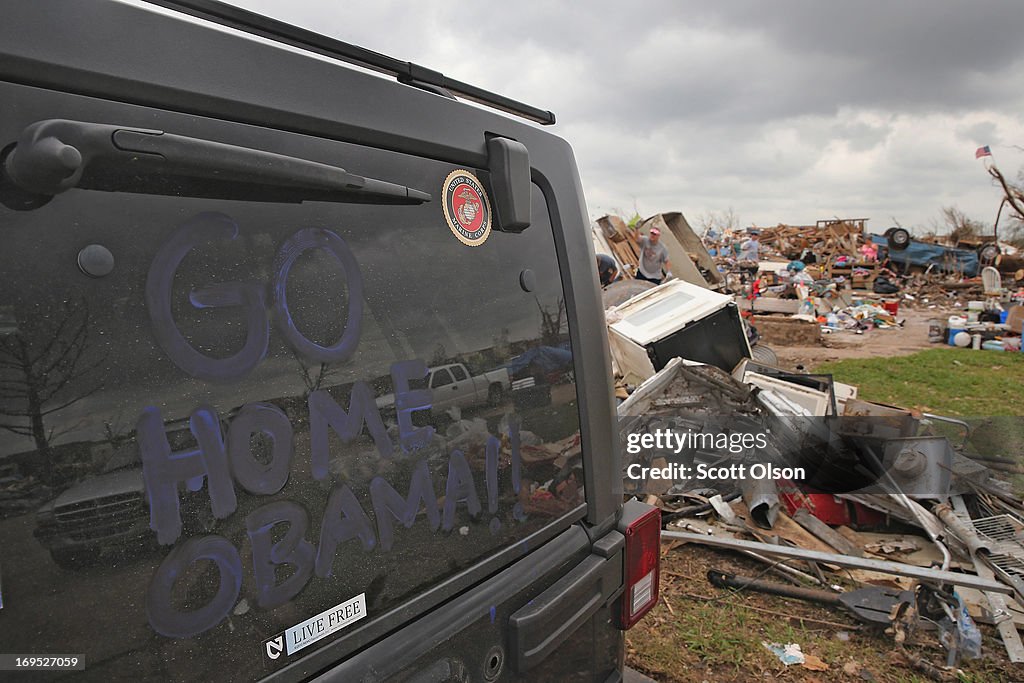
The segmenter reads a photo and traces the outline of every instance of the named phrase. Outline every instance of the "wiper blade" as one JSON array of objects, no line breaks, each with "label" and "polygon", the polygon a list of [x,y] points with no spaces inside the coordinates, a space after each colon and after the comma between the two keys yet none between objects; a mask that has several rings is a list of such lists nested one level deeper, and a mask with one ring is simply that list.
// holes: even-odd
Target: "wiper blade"
[{"label": "wiper blade", "polygon": [[9,208],[32,209],[48,202],[53,196],[73,188],[116,192],[296,203],[304,201],[410,205],[431,201],[431,194],[407,186],[357,175],[335,166],[259,150],[148,129],[57,119],[34,122],[23,130],[16,143],[5,150],[0,183],[0,201]]}]

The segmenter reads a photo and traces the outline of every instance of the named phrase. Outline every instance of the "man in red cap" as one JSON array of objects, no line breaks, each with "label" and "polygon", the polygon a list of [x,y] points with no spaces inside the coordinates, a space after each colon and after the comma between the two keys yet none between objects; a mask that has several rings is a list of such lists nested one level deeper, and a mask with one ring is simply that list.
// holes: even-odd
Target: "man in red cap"
[{"label": "man in red cap", "polygon": [[670,265],[668,259],[668,252],[665,246],[660,243],[660,229],[653,226],[649,231],[649,235],[641,237],[639,241],[641,251],[636,278],[658,284],[662,282],[663,277],[670,275]]}]

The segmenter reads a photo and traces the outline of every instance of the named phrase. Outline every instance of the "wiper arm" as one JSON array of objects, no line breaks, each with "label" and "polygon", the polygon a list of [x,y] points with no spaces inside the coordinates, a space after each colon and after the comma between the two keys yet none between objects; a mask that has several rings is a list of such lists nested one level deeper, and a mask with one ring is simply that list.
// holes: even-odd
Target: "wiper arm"
[{"label": "wiper arm", "polygon": [[152,130],[58,119],[34,122],[23,130],[16,143],[5,150],[0,187],[0,201],[10,208],[31,209],[43,205],[57,194],[73,188],[117,192],[297,203],[305,200],[350,203],[389,204],[418,204],[432,200],[431,194],[402,185],[352,174],[340,167],[259,150]]}]

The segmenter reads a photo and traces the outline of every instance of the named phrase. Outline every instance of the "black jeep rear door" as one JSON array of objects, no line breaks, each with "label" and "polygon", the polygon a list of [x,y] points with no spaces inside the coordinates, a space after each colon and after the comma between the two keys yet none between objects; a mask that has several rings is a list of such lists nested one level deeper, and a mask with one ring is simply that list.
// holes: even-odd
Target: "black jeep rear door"
[{"label": "black jeep rear door", "polygon": [[[3,504],[0,639],[6,652],[82,652],[92,678],[252,680],[280,670],[302,676],[354,652],[556,537],[585,515],[576,389],[565,303],[545,200],[534,186],[531,228],[519,235],[493,231],[479,246],[466,246],[448,225],[442,208],[445,182],[458,164],[14,84],[1,85],[0,138],[9,156],[22,155],[21,176],[4,178],[0,364],[2,370],[0,461],[14,465]],[[392,195],[320,193],[284,176],[238,187],[212,154],[190,170],[167,172],[149,158],[157,134],[175,134],[201,151],[209,143],[322,164],[409,189],[413,199],[398,205]],[[431,391],[411,388],[430,366],[456,362],[477,374],[496,369],[537,377],[541,387],[452,415],[431,416]],[[115,149],[65,191],[42,178],[54,166],[76,164],[73,152],[95,138]],[[515,588],[533,594],[591,552],[585,536],[564,536],[539,583]],[[511,607],[496,600],[480,614],[500,644]],[[377,410],[376,397],[395,393],[397,410]],[[464,168],[478,178],[484,195],[490,192],[486,170]]]}]

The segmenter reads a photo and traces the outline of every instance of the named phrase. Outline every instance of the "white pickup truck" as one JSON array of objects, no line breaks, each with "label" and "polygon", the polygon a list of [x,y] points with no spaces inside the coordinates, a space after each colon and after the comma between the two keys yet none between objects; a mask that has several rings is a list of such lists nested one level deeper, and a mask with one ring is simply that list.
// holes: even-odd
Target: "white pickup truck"
[{"label": "white pickup truck", "polygon": [[[462,409],[486,405],[498,405],[511,389],[511,378],[506,368],[495,369],[473,377],[462,363],[455,363],[428,368],[428,374],[424,379],[409,382],[411,389],[419,389],[430,388],[433,395],[432,414],[442,413],[453,407]],[[389,410],[394,408],[394,394],[387,394],[376,399],[377,407],[382,410]]]}]

